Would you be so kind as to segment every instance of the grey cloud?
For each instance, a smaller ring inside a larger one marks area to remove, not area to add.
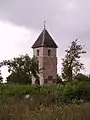
[[[1,10],[3,13],[4,16],[7,12],[8,16],[8,18],[7,17],[6,15],[6,19],[8,19],[14,22],[16,22],[18,24],[23,24],[31,27],[35,27],[35,28],[39,27],[39,24],[40,26],[42,22],[46,19],[51,20],[49,19],[53,20],[54,18],[55,17],[56,17],[59,7],[59,5],[57,9],[57,5],[60,3],[51,0],[47,1],[49,0],[37,0],[37,3],[36,0],[12,0],[14,1],[8,0],[8,2],[2,3],[0,9],[1,7]]]
[[[90,56],[89,54],[90,48],[89,49],[90,43],[89,41],[90,37],[90,0],[1,0],[0,3],[0,19],[7,20],[11,21],[19,25],[23,25],[29,28],[38,29],[36,30],[41,30],[41,29],[43,25],[43,21],[46,20],[47,22],[47,27],[50,32],[56,40],[59,46],[59,55],[60,57],[63,56],[65,48],[69,45],[70,41],[71,41],[77,38],[80,38],[81,43],[86,45],[86,49],[88,50],[88,56]]]

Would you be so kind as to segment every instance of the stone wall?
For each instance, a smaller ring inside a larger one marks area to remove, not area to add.
[[[37,48],[33,49],[33,54],[36,58],[37,57],[37,58],[39,65],[39,70],[40,68],[39,74],[40,80],[40,84],[43,84],[45,80],[46,81],[50,83],[56,82],[55,81],[57,78],[57,57],[55,56],[57,56],[56,52],[57,54],[56,48],[52,48],[40,47],[41,48]],[[50,56],[48,56],[48,50],[50,50],[51,51]],[[37,56],[37,51],[38,49],[39,51],[39,56]],[[53,79],[50,79],[51,78]]]

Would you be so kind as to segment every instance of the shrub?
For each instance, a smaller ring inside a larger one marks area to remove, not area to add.
[[[74,99],[77,100],[81,100],[81,99],[85,101],[85,102],[90,101],[90,83],[89,81],[87,82],[84,81],[80,82],[76,80],[72,81],[74,82],[64,84],[50,85],[46,85],[42,86],[38,85],[7,85],[9,84],[4,85],[0,85],[0,95],[3,99],[5,96],[5,98],[9,96],[15,96],[21,99],[27,94],[28,94],[32,97],[36,99],[36,98],[41,99],[42,102],[48,101],[53,102],[57,102],[72,103],[72,102]]]

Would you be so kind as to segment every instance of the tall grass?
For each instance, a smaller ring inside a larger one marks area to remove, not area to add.
[[[22,99],[24,100],[17,99],[14,97],[9,97],[6,101],[2,102],[0,102],[0,120],[90,120],[90,105],[89,103],[80,105],[72,104],[67,104],[69,105],[63,104],[51,104],[47,105],[43,104],[40,103],[39,98],[38,98],[34,100],[27,99],[29,100]]]
[[[73,81],[75,82],[65,84],[55,85],[49,85],[41,86],[37,85],[33,86],[27,85],[0,85],[0,120],[90,120],[90,82],[81,82]],[[29,97],[27,98],[26,99],[25,95],[29,94]]]

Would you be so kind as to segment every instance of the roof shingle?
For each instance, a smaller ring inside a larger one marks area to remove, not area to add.
[[[58,47],[48,32],[45,28],[44,29],[41,33],[38,38],[33,45],[32,48],[44,47],[57,48]]]

